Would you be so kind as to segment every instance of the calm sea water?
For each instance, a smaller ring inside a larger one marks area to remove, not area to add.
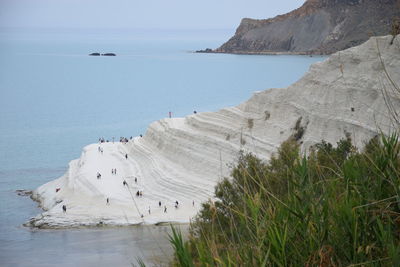
[[[16,196],[15,189],[32,189],[63,174],[70,160],[79,157],[82,147],[102,137],[107,139],[134,136],[144,133],[151,122],[167,116],[170,110],[174,116],[184,116],[196,111],[214,111],[227,106],[237,105],[250,97],[252,92],[274,87],[286,87],[302,76],[313,62],[320,61],[321,57],[291,56],[257,56],[210,54],[198,54],[190,52],[208,47],[216,48],[232,35],[234,31],[159,31],[153,30],[117,31],[37,30],[33,31],[15,30],[0,30],[0,266],[109,266],[114,263],[118,266],[130,265],[139,256],[148,262],[168,258],[171,252],[166,236],[169,227],[135,227],[110,229],[48,230],[33,230],[20,226],[31,217],[41,212],[29,198]],[[89,57],[90,52],[115,52],[117,57]]]

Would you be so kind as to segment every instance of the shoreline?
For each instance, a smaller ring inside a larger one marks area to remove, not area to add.
[[[223,54],[244,55],[293,55],[314,56],[328,56],[332,54],[321,53],[299,52],[289,52],[281,51],[283,52],[269,51],[229,51],[231,52],[223,51],[217,51],[213,50],[209,51],[207,49],[205,50],[198,50],[193,52],[193,53],[214,54]]]
[[[155,223],[145,223],[144,221],[139,223],[129,223],[123,224],[113,223],[109,223],[101,221],[98,223],[78,223],[73,225],[69,224],[52,225],[44,223],[45,224],[35,225],[35,223],[38,219],[38,216],[42,215],[42,213],[37,216],[31,218],[26,222],[21,225],[26,228],[38,230],[56,230],[79,229],[96,229],[105,228],[109,229],[116,228],[144,227],[157,226],[162,227],[170,225],[178,226],[179,225],[190,225],[190,222],[166,221],[162,221]],[[48,211],[40,204],[42,204],[40,200],[34,197],[33,191],[27,190],[23,190],[29,193],[24,195],[17,193],[22,190],[16,190],[17,194],[22,197],[27,197],[28,195],[30,199],[38,204],[38,206],[44,212]]]
[[[91,229],[115,229],[124,228],[126,229],[140,227],[156,227],[177,226],[190,226],[190,222],[176,222],[172,221],[170,222],[164,221],[166,222],[160,222],[152,224],[141,223],[133,224],[115,224],[109,223],[87,224],[81,224],[71,225],[67,224],[61,225],[52,225],[42,224],[37,226],[31,223],[31,220],[33,220],[36,218],[32,218],[26,222],[21,225],[30,230],[68,230]]]
[[[205,193],[208,195],[191,194],[191,189],[187,188],[189,194],[175,191],[175,183],[171,182],[175,177],[166,178],[158,172],[157,177],[168,183],[167,187],[160,188],[156,181],[149,178],[149,174],[142,172],[136,165],[136,161],[132,161],[134,153],[139,155],[140,151],[134,151],[144,138],[136,137],[128,142],[92,144],[84,147],[81,157],[70,162],[68,171],[62,176],[41,186],[32,192],[30,197],[43,211],[36,216],[29,219],[24,225],[26,227],[42,229],[86,228],[111,226],[112,227],[147,225],[187,224],[196,215],[201,203],[206,200],[210,193]],[[198,180],[195,176],[187,174],[192,180]],[[171,162],[164,162],[164,166],[171,166]],[[143,171],[152,171],[151,166]],[[101,173],[101,177],[96,177],[96,172]],[[143,192],[143,196],[138,196],[138,191]],[[114,173],[108,170],[119,170]],[[179,206],[174,203],[179,201]]]

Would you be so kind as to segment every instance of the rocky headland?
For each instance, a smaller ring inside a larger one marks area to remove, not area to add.
[[[233,37],[220,47],[214,50],[210,49],[198,52],[219,53],[260,54],[329,54],[361,44],[373,36],[386,35],[391,33],[400,20],[400,0],[307,0],[301,7],[284,15],[280,15],[270,19],[259,20],[247,18],[242,20]]]

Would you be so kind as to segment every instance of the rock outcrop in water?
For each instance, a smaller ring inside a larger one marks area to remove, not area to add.
[[[103,53],[103,54],[96,52],[92,52],[94,53],[90,53],[89,56],[116,56],[116,54],[114,53]]]
[[[220,178],[229,174],[229,164],[235,161],[240,150],[249,151],[264,159],[269,159],[282,142],[295,135],[305,152],[313,144],[322,140],[333,143],[349,134],[357,147],[362,147],[365,142],[380,132],[387,133],[399,127],[392,115],[400,110],[400,36],[396,37],[391,45],[392,36],[371,38],[363,45],[335,53],[323,62],[313,64],[303,78],[287,88],[273,89],[257,92],[247,101],[235,107],[226,108],[216,112],[197,113],[183,118],[167,118],[152,123],[143,138],[138,137],[125,143],[111,143],[93,144],[85,147],[79,159],[71,161],[68,171],[63,176],[40,187],[33,192],[33,196],[46,211],[29,221],[28,225],[36,227],[67,227],[85,225],[102,225],[107,224],[120,225],[144,223],[152,224],[169,221],[188,222],[200,208],[200,202],[205,201],[213,196],[214,187]],[[117,174],[110,173],[115,167]],[[66,205],[66,212],[61,208]],[[96,173],[101,173],[100,179]]]
[[[400,0],[307,0],[301,7],[289,13],[275,17],[271,19],[257,20],[247,18],[243,19],[234,36],[214,52],[229,53],[271,53],[330,54],[365,42],[370,36],[385,35],[391,33],[391,26],[396,20],[400,20]]]

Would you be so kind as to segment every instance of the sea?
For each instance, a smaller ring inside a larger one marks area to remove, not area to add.
[[[69,161],[79,157],[84,146],[98,141],[100,137],[110,140],[145,134],[150,123],[168,116],[181,117],[197,112],[216,111],[224,107],[237,105],[251,97],[253,92],[273,88],[286,87],[300,78],[313,62],[322,61],[324,57],[312,56],[207,54],[193,52],[201,49],[218,47],[234,34],[234,29],[202,30],[118,29],[43,29],[1,28],[0,33],[0,266],[135,266],[141,260],[149,266],[165,266],[172,258],[172,249],[168,240],[169,226],[110,227],[52,230],[31,229],[23,226],[25,222],[43,211],[29,197],[17,195],[16,190],[32,190],[45,183],[61,176],[67,169]],[[104,53],[115,53],[117,56],[88,56],[93,52]],[[187,234],[188,226],[182,225],[181,230]]]

